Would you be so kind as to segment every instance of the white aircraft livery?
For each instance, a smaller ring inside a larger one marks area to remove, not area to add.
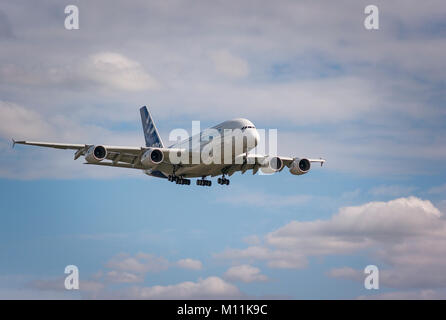
[[[249,152],[259,145],[260,137],[259,132],[251,121],[242,118],[225,121],[211,128],[206,129],[188,138],[180,134],[176,135],[178,142],[168,147],[165,147],[148,109],[144,106],[140,111],[146,146],[142,147],[115,146],[82,144],[72,144],[13,140],[13,145],[20,144],[54,148],[75,150],[74,160],[84,155],[85,164],[138,169],[142,170],[148,175],[166,179],[177,184],[190,185],[190,178],[197,178],[197,186],[211,186],[212,182],[205,178],[219,176],[218,183],[222,185],[229,185],[229,181],[226,177],[239,171],[243,174],[250,169],[254,175],[260,170],[264,173],[272,173],[279,172],[286,166],[293,175],[300,175],[308,173],[312,162],[323,164],[326,160],[291,157],[284,157],[275,155],[253,154]],[[181,130],[176,133],[184,133],[186,130]]]

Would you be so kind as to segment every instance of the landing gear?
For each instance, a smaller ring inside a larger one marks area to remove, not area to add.
[[[190,179],[186,179],[182,177],[180,177],[173,175],[169,175],[168,177],[168,181],[172,182],[176,182],[176,184],[186,185],[190,185],[191,181]]]
[[[218,178],[218,184],[223,185],[229,185],[230,182],[228,178],[227,180],[223,174],[223,177],[222,178]]]
[[[210,186],[212,185],[212,181],[211,180],[207,180],[203,179],[205,178],[204,176],[201,180],[197,180],[197,185],[200,186]]]

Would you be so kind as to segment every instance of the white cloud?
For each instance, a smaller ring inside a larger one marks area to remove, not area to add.
[[[431,202],[414,197],[408,197],[385,202],[371,202],[358,206],[341,208],[338,213],[329,219],[303,222],[293,221],[265,236],[265,246],[253,246],[243,249],[228,249],[215,256],[235,261],[267,261],[269,267],[286,268],[301,268],[306,266],[309,257],[347,254],[366,252],[375,260],[374,264],[380,268],[380,284],[385,287],[398,288],[425,288],[446,287],[446,276],[444,272],[446,265],[446,221],[441,213]],[[333,270],[328,275],[358,280],[360,272],[347,267]]]
[[[230,77],[235,77],[235,78],[248,76],[249,72],[249,67],[247,62],[239,57],[232,54],[226,50],[219,50],[211,53],[211,57],[213,61],[217,72]]]
[[[188,258],[179,260],[175,264],[171,264],[165,258],[145,253],[139,253],[133,256],[122,252],[106,263],[106,268],[113,270],[100,271],[92,275],[89,280],[80,280],[80,297],[90,299],[123,299],[236,299],[245,296],[236,286],[217,276],[212,276],[205,278],[200,278],[196,281],[186,281],[169,285],[158,285],[148,286],[140,285],[128,287],[128,284],[144,282],[145,273],[165,270],[171,265],[175,265],[182,268],[197,270],[202,270],[202,263],[198,260]],[[59,292],[66,292],[64,285],[64,278],[48,278],[29,281],[25,284],[27,288],[35,290]],[[254,270],[249,274],[245,275],[256,281],[262,281],[264,276]],[[9,282],[13,277],[8,277]],[[113,284],[119,284],[118,288]]]
[[[218,277],[209,277],[204,279],[200,279],[196,282],[188,281],[172,285],[162,286],[159,285],[150,287],[135,287],[127,289],[127,290],[115,293],[119,298],[138,299],[234,299],[242,296],[242,295],[238,288]]]
[[[102,279],[106,282],[83,280],[80,281],[80,288],[79,292],[82,298],[93,299],[236,299],[244,296],[236,286],[216,276],[211,276],[203,279],[199,278],[196,282],[190,281],[181,282],[176,284],[168,285],[140,286],[113,288],[109,286],[110,282],[125,284],[136,282],[135,279],[126,277],[122,278],[122,272],[118,279],[115,278],[116,274],[108,275]],[[33,299],[38,298],[37,290],[41,291],[62,293],[67,291],[63,285],[65,279],[61,278],[53,279],[36,280],[28,283],[26,287],[32,290],[25,291],[23,290],[16,292],[19,297],[25,293]],[[54,294],[50,295],[42,295],[45,297],[58,297]],[[102,278],[103,274],[99,274],[95,278]],[[0,296],[9,296],[0,292]],[[70,295],[64,298],[74,298]],[[113,279],[120,281],[109,281]]]
[[[36,137],[49,136],[53,135],[53,129],[49,123],[38,113],[34,111],[13,103],[4,101],[0,101],[0,112],[1,116],[0,121],[0,136],[10,140],[10,139],[20,137]]]
[[[248,265],[244,265],[234,266],[230,268],[225,272],[224,277],[226,279],[233,282],[237,282],[238,281],[247,283],[254,282],[262,282],[268,280],[267,276],[262,274],[259,268]]]
[[[184,259],[182,259],[178,261],[176,263],[178,267],[186,269],[197,270],[201,270],[203,266],[201,261],[188,258]]]
[[[138,91],[154,89],[159,89],[159,83],[143,69],[139,63],[120,54],[112,52],[103,52],[89,56],[82,69],[82,76],[96,82],[102,86],[111,90]]]

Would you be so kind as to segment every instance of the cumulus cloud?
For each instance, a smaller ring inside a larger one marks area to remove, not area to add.
[[[196,282],[188,281],[172,285],[162,286],[159,285],[150,287],[133,287],[119,293],[118,294],[120,298],[139,299],[234,299],[242,296],[242,294],[237,287],[218,277],[213,276],[204,279],[200,279]]]
[[[171,266],[200,271],[203,267],[201,261],[188,258],[181,259],[174,263],[169,263],[167,259],[146,253],[141,252],[134,255],[123,253],[116,255],[105,264],[106,270],[97,272],[85,280],[80,280],[79,284],[81,297],[89,299],[200,299],[232,299],[244,296],[236,286],[217,276],[212,276],[205,278],[200,278],[196,281],[186,281],[168,285],[160,285],[146,286],[142,284],[147,273],[165,271]],[[59,292],[65,292],[64,278],[46,278],[28,281],[25,287],[33,290]],[[260,281],[264,276],[254,271],[250,276]],[[136,283],[140,284],[128,286]]]
[[[105,267],[110,270],[104,272],[100,271],[96,276],[97,279],[101,279],[106,282],[115,283],[138,283],[143,282],[147,273],[164,271],[172,266],[176,266],[180,268],[194,270],[201,270],[203,266],[201,261],[189,258],[181,259],[174,263],[169,261],[165,258],[142,252],[133,255],[122,253],[115,256],[106,263]]]
[[[367,252],[372,254],[378,266],[390,266],[380,268],[380,284],[385,287],[398,288],[423,288],[446,287],[446,277],[443,271],[446,267],[446,221],[440,211],[429,201],[413,197],[407,197],[384,202],[370,202],[359,206],[345,207],[329,219],[303,222],[293,221],[265,236],[265,246],[253,246],[243,249],[228,249],[215,256],[236,261],[252,261],[265,260],[270,267],[283,268],[301,268],[306,266],[309,256],[323,256]],[[359,279],[360,271],[347,267],[329,271],[330,276],[352,279]]]
[[[53,136],[53,129],[51,126],[39,113],[17,104],[5,101],[0,101],[0,112],[2,116],[0,120],[0,136],[4,138],[23,137],[34,137]]]
[[[169,285],[139,286],[126,287],[126,286],[115,288],[108,285],[114,283],[126,284],[138,282],[127,273],[121,272],[117,273],[113,271],[106,274],[104,279],[102,274],[95,275],[96,280],[81,280],[79,286],[79,292],[83,298],[92,299],[236,299],[245,296],[236,286],[216,276],[211,276],[203,279],[201,278],[196,281],[186,281]],[[31,289],[34,297],[37,297],[34,291],[57,292],[66,292],[63,278],[51,278],[31,281],[25,287]],[[109,281],[113,279],[119,281]]]
[[[147,73],[139,63],[126,57],[121,54],[112,52],[103,52],[89,56],[88,58],[82,67],[82,76],[95,82],[102,86],[111,90],[137,91],[155,89],[159,89],[159,83],[151,76]]]
[[[188,258],[184,259],[181,259],[176,262],[176,265],[181,268],[195,270],[201,270],[203,266],[201,261]]]
[[[267,276],[262,274],[259,268],[244,264],[245,265],[234,266],[228,269],[225,273],[224,278],[230,281],[236,282],[238,281],[247,283],[254,282],[262,282],[268,280]]]
[[[31,69],[25,67],[11,62],[0,67],[0,77],[8,78],[10,83],[22,86],[28,86],[43,90],[49,86],[76,91],[80,89],[87,91],[101,89],[110,92],[116,91],[121,92],[135,92],[149,90],[159,90],[160,84],[152,75],[148,73],[140,63],[118,52],[99,52],[74,59],[68,63],[60,64],[55,64],[45,68],[41,66]]]

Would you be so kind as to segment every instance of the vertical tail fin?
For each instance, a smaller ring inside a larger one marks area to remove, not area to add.
[[[142,121],[143,130],[145,138],[146,146],[149,147],[160,147],[160,148],[164,147],[163,143],[152,118],[151,115],[146,106],[144,106],[140,108],[141,119]]]

